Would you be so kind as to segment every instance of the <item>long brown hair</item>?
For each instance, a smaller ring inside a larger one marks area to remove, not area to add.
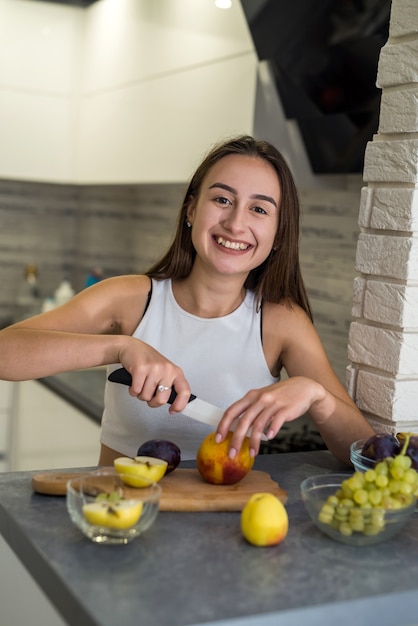
[[[257,302],[268,301],[275,303],[285,302],[290,305],[294,302],[301,306],[312,319],[310,306],[300,269],[299,256],[299,220],[300,212],[298,195],[292,174],[281,153],[267,141],[257,140],[250,136],[244,135],[227,141],[214,147],[203,160],[193,176],[186,192],[178,217],[176,230],[172,244],[162,258],[153,265],[146,273],[149,277],[159,280],[185,278],[190,274],[196,254],[191,238],[191,229],[187,227],[187,212],[191,199],[198,197],[203,180],[212,166],[227,155],[241,155],[261,158],[271,164],[276,172],[280,184],[281,196],[278,217],[278,225],[271,254],[264,262],[249,273],[244,286],[256,294]]]

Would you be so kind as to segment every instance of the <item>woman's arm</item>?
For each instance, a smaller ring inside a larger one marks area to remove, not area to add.
[[[354,440],[371,436],[374,431],[356,406],[332,369],[316,331],[308,316],[298,307],[291,308],[280,305],[268,305],[263,311],[263,343],[270,368],[274,372],[276,363],[281,362],[286,370],[289,378],[281,382],[259,389],[249,391],[243,398],[235,403],[226,411],[218,429],[221,439],[225,436],[232,421],[241,414],[240,424],[233,435],[231,447],[238,450],[249,427],[253,428],[250,444],[254,454],[258,452],[262,431],[267,432],[270,439],[275,437],[285,422],[292,421],[306,413],[310,415],[330,451],[344,462],[349,463],[349,446]]]
[[[0,331],[0,380],[24,380],[40,378],[61,372],[115,363],[121,363],[131,373],[133,382],[129,393],[156,406],[166,402],[168,393],[154,395],[156,386],[162,382],[167,386],[175,385],[178,395],[171,408],[174,412],[183,409],[191,392],[181,370],[150,346],[131,336],[143,315],[151,282],[144,276],[125,276],[108,279],[86,289],[75,296],[66,304],[51,311],[20,322]]]

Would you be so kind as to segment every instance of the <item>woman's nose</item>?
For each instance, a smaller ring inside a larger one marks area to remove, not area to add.
[[[232,208],[230,212],[226,215],[223,221],[224,227],[228,228],[232,232],[242,232],[245,228],[245,215],[243,211],[238,208]]]

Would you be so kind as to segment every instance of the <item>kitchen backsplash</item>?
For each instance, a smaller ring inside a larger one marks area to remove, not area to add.
[[[54,184],[8,180],[0,180],[0,325],[4,326],[13,319],[17,295],[26,264],[34,263],[38,266],[41,297],[51,297],[63,278],[68,278],[77,292],[84,287],[87,275],[98,266],[105,277],[144,271],[162,252],[171,240],[185,185],[177,184],[87,185]],[[358,228],[357,223],[362,179],[353,177],[347,190],[316,190],[302,192],[301,262],[314,314],[315,322],[331,361],[341,380],[345,381],[345,374],[348,331],[351,318],[352,295]]]
[[[105,277],[121,274],[144,271],[169,243],[185,186],[178,184],[148,185],[104,185],[84,186],[0,180],[0,324],[4,326],[13,318],[16,300],[26,264],[33,263],[38,267],[40,292],[43,298],[51,297],[63,278],[68,278],[77,292],[84,287],[87,275],[98,266]]]

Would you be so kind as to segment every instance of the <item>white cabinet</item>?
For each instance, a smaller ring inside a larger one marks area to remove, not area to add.
[[[20,626],[26,624],[33,626],[64,626],[67,622],[61,617],[38,585],[18,559],[0,534],[0,592],[1,626]]]
[[[13,397],[13,421],[10,471],[95,466],[98,462],[100,447],[100,426],[40,383],[35,380],[8,384],[15,386]]]
[[[10,467],[10,454],[11,440],[12,414],[14,402],[15,383],[0,380],[0,471],[8,470]]]
[[[37,381],[16,382],[0,381],[0,464],[0,471],[30,470],[90,466],[97,465],[100,445],[100,426]],[[64,621],[0,535],[0,584],[1,626],[14,626],[27,623],[45,626],[66,626]],[[16,589],[19,589],[19,597],[24,597],[24,602],[16,601]]]

